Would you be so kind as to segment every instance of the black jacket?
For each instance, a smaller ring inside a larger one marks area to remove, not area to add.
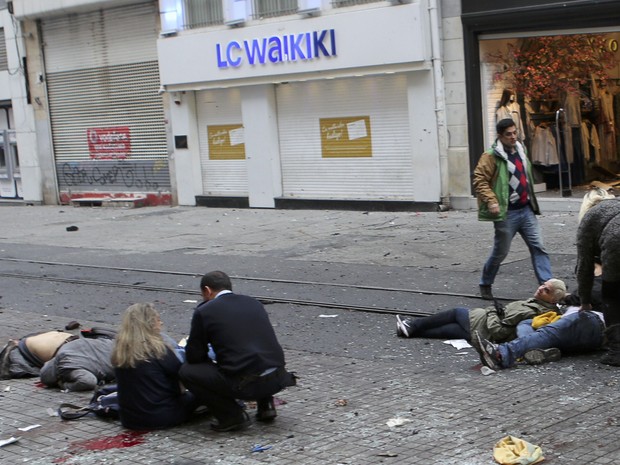
[[[252,297],[230,293],[224,293],[212,300],[201,303],[194,312],[192,320],[190,333],[186,348],[187,362],[191,364],[209,362],[208,351],[208,343],[212,346],[215,353],[218,368],[229,376],[259,375],[267,369],[285,367],[284,353],[277,339],[267,313],[262,304]]]

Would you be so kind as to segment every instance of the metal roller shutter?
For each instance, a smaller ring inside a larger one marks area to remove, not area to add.
[[[207,127],[211,126],[228,125],[242,125],[241,100],[239,89],[221,89],[217,90],[201,91],[196,93],[198,118],[198,129],[200,144],[200,154],[202,170],[203,190],[203,195],[217,196],[248,197],[247,163],[245,159],[227,160],[215,160],[210,158]]]
[[[277,94],[283,187],[283,196],[293,198],[356,200],[411,200],[413,196],[412,178],[414,166],[410,136],[407,94],[407,78],[404,74],[395,76],[365,77],[337,80],[325,80],[306,83],[291,83],[277,86]],[[369,117],[372,156],[337,158],[324,158],[322,154],[320,118]]]
[[[159,78],[156,47],[157,33],[157,10],[154,2],[45,20],[42,24],[47,82],[53,142],[60,191],[158,192],[171,190],[162,97],[158,94]],[[96,152],[90,135],[100,133],[112,137],[127,137],[121,154],[102,151],[101,157]]]
[[[0,28],[0,71],[8,71],[8,65],[7,50],[5,38],[4,28]]]

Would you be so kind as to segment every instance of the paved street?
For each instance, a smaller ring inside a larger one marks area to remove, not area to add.
[[[0,463],[61,464],[119,463],[126,464],[428,464],[491,465],[494,443],[509,434],[540,446],[549,464],[614,464],[620,462],[620,446],[616,440],[620,426],[620,370],[598,364],[599,353],[565,357],[559,362],[537,367],[525,366],[484,376],[474,349],[458,350],[438,340],[396,338],[394,311],[431,311],[456,305],[485,305],[476,295],[480,270],[492,241],[492,225],[477,222],[474,210],[429,213],[274,210],[235,210],[180,207],[156,207],[130,210],[107,208],[1,206],[0,211],[1,341],[43,329],[61,328],[73,319],[85,326],[118,324],[120,314],[132,302],[150,300],[160,309],[167,331],[177,339],[187,334],[200,274],[213,268],[230,272],[236,292],[265,297],[286,297],[296,301],[322,302],[326,305],[272,303],[266,306],[286,354],[288,367],[300,375],[299,386],[277,394],[279,416],[273,425],[256,424],[241,433],[213,433],[206,418],[164,432],[130,433],[117,423],[89,417],[70,423],[50,415],[61,402],[85,403],[90,395],[41,388],[36,379],[0,381],[0,441],[14,437],[20,440],[0,448]],[[540,222],[556,275],[574,288],[575,233],[579,203],[577,198],[560,206],[548,203]],[[517,238],[495,285],[498,296],[507,299],[526,298],[536,287],[527,249]],[[358,312],[334,307],[339,303],[383,311]],[[250,452],[255,445],[272,446],[263,452]],[[390,419],[400,419],[401,426],[387,426]],[[18,429],[32,425],[42,425],[26,432]]]

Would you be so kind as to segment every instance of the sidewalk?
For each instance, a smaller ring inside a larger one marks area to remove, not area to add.
[[[274,304],[267,307],[287,357],[287,367],[301,375],[299,386],[279,393],[278,419],[271,425],[256,423],[245,432],[225,434],[212,432],[205,420],[169,430],[139,434],[125,431],[116,423],[88,417],[69,423],[47,414],[62,402],[87,403],[91,393],[66,393],[40,388],[36,379],[0,381],[0,440],[19,436],[19,441],[0,448],[0,463],[59,464],[293,464],[368,465],[383,464],[493,465],[493,445],[508,434],[540,446],[549,465],[617,464],[620,460],[620,445],[616,439],[620,422],[620,370],[598,364],[599,353],[564,358],[559,362],[537,367],[524,366],[483,377],[477,355],[471,348],[461,351],[439,341],[395,338],[394,316],[339,311],[336,318],[324,318],[325,309]],[[161,258],[176,256],[191,268],[206,260],[229,260],[241,271],[274,276],[299,272],[299,264],[307,263],[309,277],[320,277],[323,269],[340,264],[356,277],[342,277],[372,284],[389,271],[388,282],[438,271],[447,277],[476,275],[482,256],[487,253],[492,230],[476,221],[475,212],[405,213],[234,210],[162,207],[132,210],[111,210],[62,207],[1,207],[0,212],[0,257],[31,256],[70,263],[134,261],[170,270],[177,264]],[[69,319],[55,315],[52,309],[34,305],[34,297],[19,304],[0,299],[0,341],[39,330],[64,327]],[[574,255],[576,212],[549,212],[540,219],[548,249],[555,257]],[[527,250],[516,239],[510,260],[528,260]],[[532,272],[526,265],[517,278],[529,283]],[[250,452],[255,445],[272,446],[263,452]],[[42,426],[23,433],[17,429],[37,424]],[[399,419],[401,426],[387,426],[389,419]],[[77,232],[65,231],[71,224],[79,227]],[[257,268],[261,262],[280,265]],[[80,321],[85,328],[97,322]],[[444,290],[443,281],[434,285]]]

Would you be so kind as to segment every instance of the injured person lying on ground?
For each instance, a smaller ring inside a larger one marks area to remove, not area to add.
[[[473,345],[479,352],[482,363],[493,370],[505,369],[515,366],[518,360],[522,359],[529,364],[535,365],[559,360],[563,354],[574,353],[582,353],[599,349],[603,346],[605,325],[602,313],[593,311],[579,311],[579,307],[569,307],[567,311],[558,319],[535,329],[535,320],[525,320],[518,325],[517,330],[519,337],[509,342],[498,344],[493,343],[483,338],[477,332],[478,344]]]
[[[108,382],[114,379],[114,372],[110,362],[110,356],[113,345],[114,331],[102,329],[96,333],[92,330],[82,330],[82,337],[68,332],[58,331],[50,331],[28,335],[16,340],[9,340],[0,353],[0,379],[22,378],[40,376],[42,383],[49,387],[58,387],[72,391],[92,390],[100,381]]]
[[[499,304],[485,308],[477,308],[471,309],[460,307],[440,312],[434,315],[418,318],[403,318],[397,315],[397,336],[404,337],[455,339],[464,339],[475,345],[476,341],[473,336],[475,331],[479,332],[482,338],[497,342],[509,341],[517,337],[516,330],[517,324],[522,321],[553,310],[558,310],[557,303],[564,298],[566,291],[565,283],[558,279],[550,279],[538,287],[531,299],[510,302],[504,307]]]
[[[488,367],[495,370],[514,367],[521,358],[528,364],[535,365],[559,360],[562,355],[588,352],[601,349],[605,339],[605,321],[603,313],[591,310],[587,311],[580,310],[581,301],[578,293],[566,295],[559,314],[544,314],[533,319],[522,321],[517,327],[517,338],[509,342],[498,344],[488,340],[479,333],[475,333],[475,341],[473,345],[479,353],[482,363]],[[602,306],[602,267],[597,263],[594,275],[591,300],[597,308]]]

